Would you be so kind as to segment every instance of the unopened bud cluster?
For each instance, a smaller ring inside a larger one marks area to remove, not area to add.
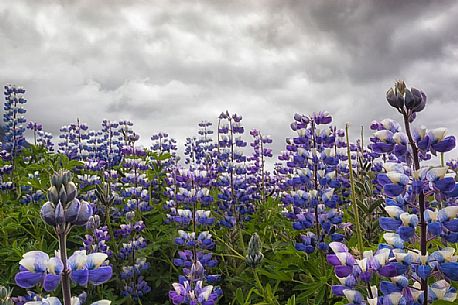
[[[252,268],[255,268],[260,264],[264,257],[263,252],[262,254],[261,249],[262,247],[260,238],[257,233],[254,233],[251,237],[248,246],[248,253],[246,257],[246,264]]]
[[[52,226],[57,226],[67,224],[82,226],[86,224],[93,213],[92,207],[86,201],[81,201],[76,198],[77,194],[77,187],[72,181],[72,174],[67,171],[59,171],[52,176],[51,182],[51,186],[48,190],[48,199],[49,201],[44,204],[41,210],[41,216],[46,223]]]
[[[12,305],[14,304],[12,300],[11,299],[11,295],[12,289],[7,288],[3,286],[0,286],[0,305]]]
[[[394,87],[388,90],[386,96],[388,103],[402,113],[406,113],[409,117],[409,121],[414,121],[416,114],[424,109],[426,104],[427,98],[424,92],[415,88],[407,89],[406,84],[402,81],[397,81]]]

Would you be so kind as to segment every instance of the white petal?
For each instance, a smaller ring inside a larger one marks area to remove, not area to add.
[[[96,268],[100,267],[103,263],[108,257],[108,255],[104,253],[92,253],[94,254],[89,254],[87,257],[86,266],[89,268]]]
[[[110,305],[111,303],[111,301],[107,300],[102,300],[95,302],[90,305]]]

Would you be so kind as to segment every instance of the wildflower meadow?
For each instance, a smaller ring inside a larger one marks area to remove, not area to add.
[[[137,134],[135,123],[128,120],[102,120],[99,126],[88,126],[81,117],[60,128],[59,134],[51,134],[45,125],[27,119],[28,100],[26,88],[5,84],[0,142],[0,304],[17,305],[147,305],[151,304],[196,305],[300,305],[304,304],[397,305],[457,304],[458,270],[458,197],[456,139],[447,133],[447,126],[430,130],[421,115],[430,107],[426,93],[397,80],[387,91],[378,93],[378,100],[391,112],[391,118],[374,118],[370,126],[335,125],[332,110],[310,113],[290,113],[290,133],[278,140],[258,129],[247,130],[242,115],[224,110],[218,117],[202,117],[208,121],[196,122],[198,131],[181,143],[165,131]],[[272,153],[273,142],[284,143],[284,149],[279,155]]]

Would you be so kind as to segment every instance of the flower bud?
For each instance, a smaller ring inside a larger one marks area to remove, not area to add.
[[[66,204],[68,202],[67,199],[67,195],[66,191],[64,187],[62,187],[59,192],[59,199],[62,204]]]
[[[125,216],[126,216],[126,220],[129,222],[133,221],[135,217],[135,213],[134,211],[131,211],[127,212]]]
[[[80,202],[78,199],[74,199],[74,201],[73,199],[67,208],[66,207],[65,214],[65,219],[67,223],[72,223],[76,221],[80,208]]]
[[[51,184],[54,186],[58,189],[60,189],[62,185],[62,177],[59,171],[58,173],[54,173],[51,179]]]
[[[422,111],[425,107],[426,103],[426,95],[421,91],[417,89],[413,88],[412,87],[410,91],[406,89],[405,98],[405,102],[406,108],[412,110],[412,112],[418,112]]]
[[[66,185],[67,184],[70,182],[71,182],[72,178],[72,173],[68,171],[64,171],[62,174],[62,184]]]
[[[76,185],[72,182],[70,182],[66,184],[65,188],[67,196],[67,201],[70,202],[74,199],[76,198],[77,193],[77,189]]]
[[[83,292],[82,293],[78,295],[79,302],[82,304],[84,304],[86,302],[87,298],[87,294],[85,291]]]
[[[405,104],[408,109],[412,109],[412,108],[414,104],[414,97],[410,90],[406,89],[405,96]]]
[[[96,215],[92,216],[94,224],[94,225],[96,228],[100,227],[101,221],[100,222],[100,217],[99,215]]]
[[[197,260],[196,262],[192,264],[189,276],[196,280],[198,279],[199,280],[203,278],[205,273],[205,270],[200,261]]]
[[[55,207],[52,202],[46,202],[42,207],[40,213],[43,220],[49,225],[54,226],[56,225],[55,212]]]
[[[392,107],[399,108],[403,108],[404,106],[404,98],[400,93],[396,91],[392,88],[390,88],[387,92],[386,97],[388,102]]]
[[[77,218],[74,223],[76,225],[83,226],[81,225],[86,225],[86,224],[93,213],[93,210],[89,203],[82,201],[80,204],[80,208],[78,212]]]
[[[63,206],[61,202],[60,201],[56,207],[55,212],[55,219],[57,225],[65,223],[65,214]]]
[[[416,89],[415,88],[411,88],[411,92],[414,97],[415,101],[413,108],[412,106],[412,111],[414,112],[418,112],[422,111],[425,107],[427,98],[424,92]]]
[[[94,215],[90,217],[87,223],[87,229],[92,230],[93,230],[97,229],[100,225],[100,216],[98,215]]]
[[[10,293],[9,289],[5,288],[7,287],[1,286],[0,287],[0,300],[5,300],[10,297]]]
[[[59,201],[59,195],[56,186],[51,186],[48,190],[48,200],[55,204],[57,204]]]
[[[261,262],[263,260],[264,256],[261,252],[261,241],[257,233],[254,233],[251,237],[248,246],[248,253],[246,257],[246,264],[252,268],[256,268]]]

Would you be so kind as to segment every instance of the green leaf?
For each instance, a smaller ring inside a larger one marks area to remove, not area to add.
[[[295,295],[291,296],[288,300],[287,305],[295,305],[296,303],[295,299]]]
[[[237,288],[235,295],[237,301],[240,305],[244,305],[243,294],[243,293],[241,288]]]
[[[277,273],[272,273],[264,269],[259,269],[258,272],[259,274],[267,276],[268,278],[283,281],[291,281],[292,279],[292,275],[287,272],[277,271]]]

